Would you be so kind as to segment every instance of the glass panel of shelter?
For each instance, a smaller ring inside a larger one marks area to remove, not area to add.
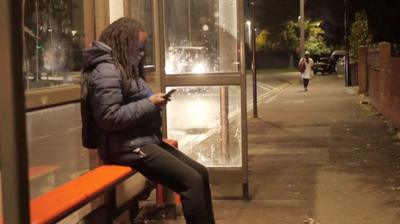
[[[196,74],[226,72],[239,72],[239,56],[238,51],[239,43],[238,39],[237,12],[237,0],[188,0],[184,1],[180,0],[165,0],[164,5],[165,57],[165,71],[167,75],[186,74]]]
[[[132,19],[133,18],[142,23],[143,26],[148,34],[148,37],[147,42],[145,48],[145,52],[146,56],[145,61],[145,67],[148,68],[154,68],[155,64],[154,51],[154,43],[153,24],[152,1],[146,0],[129,0],[129,15]]]
[[[23,20],[24,28],[23,38],[24,42],[24,64],[23,68],[24,72],[24,80],[25,88],[28,90],[46,87],[71,85],[72,84],[79,84],[82,55],[82,51],[84,47],[84,37],[83,8],[84,0],[59,1],[37,0],[28,0],[24,2],[24,16]]]
[[[99,164],[90,164],[90,159],[89,150],[82,147],[81,138],[81,129],[80,106],[79,102],[66,105],[43,109],[27,113],[26,117],[29,166],[30,194],[32,199],[50,190],[79,176],[88,171],[90,168]]]
[[[82,56],[82,52],[85,46],[84,18],[84,0],[61,1],[34,0],[26,0],[23,11],[24,15],[23,39],[24,45],[23,66],[25,90],[29,93],[34,90],[42,88],[67,86],[72,85],[79,85]],[[89,170],[89,152],[81,146],[81,128],[79,103],[72,103],[66,105],[26,112],[27,138],[29,165],[30,197],[34,198],[74,178]],[[54,92],[48,91],[48,95],[44,95],[42,100],[46,100]]]
[[[164,15],[165,69],[166,77],[185,75],[185,80],[191,80],[190,76],[194,77],[203,76],[208,79],[213,79],[213,74],[225,74],[240,75],[240,42],[238,24],[238,9],[237,0],[164,0]],[[187,86],[182,86],[178,79],[175,84],[168,86],[166,90],[173,88],[177,89],[167,107],[167,129],[168,137],[179,140],[180,150],[207,167],[242,167],[242,138],[241,87],[233,83],[225,85],[198,86],[194,78],[191,84],[186,81]]]
[[[179,149],[197,161],[208,167],[241,167],[242,163],[241,146],[241,117],[240,86],[200,86],[188,86],[186,87],[168,87],[167,90],[172,89],[178,89],[171,97],[171,102],[168,103],[167,108],[168,138],[175,139],[179,141]]]
[[[85,47],[85,39],[84,18],[84,0],[61,1],[37,0],[25,0],[24,17],[24,80],[25,88],[29,90],[48,87],[72,85],[80,84],[80,73],[82,58],[82,52]],[[149,35],[148,42],[146,45],[146,67],[154,67],[154,54],[152,10],[152,5],[151,1],[141,0],[129,0],[128,15],[125,16],[124,1],[115,1],[110,1],[110,9],[117,12],[117,17],[128,16],[136,19],[142,23]],[[122,9],[122,13],[118,13],[118,5]],[[110,21],[112,18],[112,11],[110,11]]]

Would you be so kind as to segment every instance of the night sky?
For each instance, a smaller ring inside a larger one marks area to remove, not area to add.
[[[350,25],[354,20],[355,13],[366,9],[368,17],[370,33],[372,34],[374,41],[387,41],[400,43],[400,0],[349,0],[349,12]],[[318,19],[324,20],[322,26],[326,32],[326,41],[332,46],[339,46],[343,44],[344,28],[344,0],[305,0],[305,14],[307,18]],[[297,20],[299,13],[299,0],[256,0],[257,6],[257,28],[267,28],[272,35],[278,34],[280,31],[284,22],[288,20]]]

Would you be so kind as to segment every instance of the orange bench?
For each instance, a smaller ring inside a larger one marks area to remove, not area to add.
[[[59,221],[103,193],[113,188],[118,184],[130,177],[134,172],[130,167],[107,165],[103,165],[65,184],[60,186],[49,192],[32,200],[30,204],[31,212],[31,224],[53,223]]]
[[[127,179],[136,172],[129,167],[113,165],[102,165],[86,173],[81,176],[54,189],[30,201],[30,208],[31,224],[43,224],[54,223],[61,220],[91,201],[102,194],[107,193],[105,205],[107,208],[107,220],[111,223],[113,219],[117,217],[121,212],[116,210],[116,198],[115,189],[116,185]],[[173,140],[163,140],[167,143],[177,148],[177,142]],[[3,218],[0,216],[0,224],[3,224]],[[127,202],[132,204],[132,199]],[[128,206],[126,205],[120,207],[126,208]]]
[[[91,201],[96,197],[115,188],[117,184],[122,182],[135,173],[130,167],[110,165],[102,165],[77,178],[58,187],[30,201],[30,208],[31,224],[45,224],[54,223],[61,220]],[[0,224],[4,222],[2,217],[0,217]]]

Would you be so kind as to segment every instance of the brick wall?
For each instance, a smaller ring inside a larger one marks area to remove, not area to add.
[[[369,47],[368,50],[364,49],[365,50],[360,49],[359,54],[359,58],[363,59],[359,64],[358,68],[359,72],[359,92],[369,95],[370,101],[392,124],[399,128],[400,128],[400,58],[391,57],[391,47],[389,43],[381,43],[378,45]]]
[[[369,84],[368,93],[370,100],[371,103],[379,110],[381,110],[380,103],[380,82],[379,71],[374,69],[368,69],[368,76]]]
[[[400,128],[400,58],[390,58],[390,59],[387,65],[384,69],[384,77],[383,84],[384,88],[382,90],[382,103],[383,113],[387,118],[390,121],[397,127]]]
[[[358,79],[359,81],[358,74],[358,62],[355,63],[351,64],[350,63],[350,67],[351,81],[350,79],[351,83],[351,86],[358,86],[359,84]]]
[[[357,79],[358,77],[359,93],[362,94],[366,94],[368,91],[367,69],[367,50],[368,48],[364,46],[361,46],[359,49],[358,54],[359,54],[357,66],[358,66],[358,70],[357,72],[358,74]]]

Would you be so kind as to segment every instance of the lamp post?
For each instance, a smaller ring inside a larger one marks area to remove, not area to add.
[[[300,14],[299,18],[300,32],[300,56],[303,57],[304,57],[305,51],[305,23],[304,25],[305,17],[304,8],[305,0],[300,0]]]
[[[348,23],[348,12],[349,14],[348,0],[344,0],[344,24],[345,34],[344,38],[345,50],[345,64],[344,68],[345,72],[345,86],[351,86],[351,76],[349,66],[350,66],[349,49],[349,42]]]
[[[256,38],[255,15],[256,5],[254,1],[250,0],[249,1],[249,5],[252,6],[252,18],[251,29],[252,45],[251,43],[252,53],[252,71],[253,91],[253,118],[257,118],[258,116],[257,96],[257,79],[256,60]]]

